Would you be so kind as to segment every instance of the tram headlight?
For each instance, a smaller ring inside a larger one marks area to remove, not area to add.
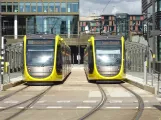
[[[28,69],[29,73],[31,70],[29,66]]]
[[[52,70],[52,68],[49,68],[49,72],[53,71]]]

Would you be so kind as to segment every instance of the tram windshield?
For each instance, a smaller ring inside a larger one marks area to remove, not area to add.
[[[27,55],[26,53],[27,57],[26,55],[27,62],[27,66],[53,66],[54,60],[54,45],[50,44],[52,45],[29,45],[28,43],[27,48]]]
[[[121,63],[121,45],[107,45],[103,44],[105,45],[96,45],[96,64],[99,66],[119,66]]]

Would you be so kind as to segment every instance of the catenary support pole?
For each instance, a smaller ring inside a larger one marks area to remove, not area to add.
[[[4,76],[4,53],[5,55],[4,48],[4,37],[1,37],[1,90],[3,90],[2,86],[4,81],[3,78],[4,78],[3,74]]]
[[[155,49],[156,51],[155,46],[156,41],[155,40],[155,36],[153,35],[152,49],[153,51],[153,73],[155,69],[155,60],[156,52]],[[155,30],[155,0],[152,0],[152,14],[153,12],[152,17],[152,24],[153,22],[152,26],[152,30]]]
[[[2,32],[2,24],[1,26],[2,21],[1,8],[1,0],[0,2],[0,47],[1,45]],[[2,84],[0,79],[0,89],[1,91],[2,89],[2,85],[1,84]],[[1,62],[1,55],[0,57],[0,64]],[[1,54],[1,50],[0,48],[0,52]]]

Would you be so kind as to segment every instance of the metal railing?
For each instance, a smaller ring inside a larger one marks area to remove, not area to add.
[[[151,86],[155,86],[154,85],[155,80],[158,80],[156,81],[157,83],[157,94],[161,94],[161,89],[160,91],[161,87],[161,84],[160,86],[161,83],[160,84],[161,81],[160,75],[161,73],[157,71],[152,68],[151,67],[152,72],[148,72],[148,74],[150,74],[152,79],[151,82]],[[148,84],[149,86],[147,78],[146,80],[146,84]],[[147,70],[147,69],[146,68],[146,70]]]
[[[150,86],[155,87],[153,86],[157,87],[157,92],[158,94],[161,93],[161,83],[160,72],[155,70],[153,70],[151,63],[152,63],[152,59],[153,59],[150,47],[148,45],[137,42],[128,42],[128,40],[125,44],[126,52],[126,71],[130,73],[137,74],[133,76],[138,76],[144,79],[144,84]],[[154,84],[155,82],[155,86]],[[140,75],[142,76],[139,76]]]
[[[4,47],[5,51],[4,60],[3,77],[2,75],[3,78],[0,78],[4,81],[3,82],[2,84],[6,84],[12,82],[10,81],[11,77],[16,77],[17,73],[19,75],[23,75],[21,74],[22,66],[23,59],[22,61],[23,58],[22,57],[23,52],[22,54],[22,45],[21,43],[17,43],[15,44],[5,45],[5,49]],[[9,74],[12,73],[14,74]]]
[[[132,74],[132,75],[140,78],[144,80],[143,83],[144,85],[153,86],[151,87],[156,87],[157,89],[157,94],[161,94],[161,73],[155,70],[154,71],[151,67],[151,71],[147,71],[148,69],[146,61],[144,61],[144,65],[143,68],[134,66],[126,62],[126,69],[125,67],[127,74]],[[138,69],[138,71],[134,71],[132,68]],[[139,69],[143,69],[142,73],[141,71],[140,73]]]

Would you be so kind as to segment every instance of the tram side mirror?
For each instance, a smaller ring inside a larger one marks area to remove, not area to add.
[[[91,40],[88,40],[88,42],[91,42]]]

